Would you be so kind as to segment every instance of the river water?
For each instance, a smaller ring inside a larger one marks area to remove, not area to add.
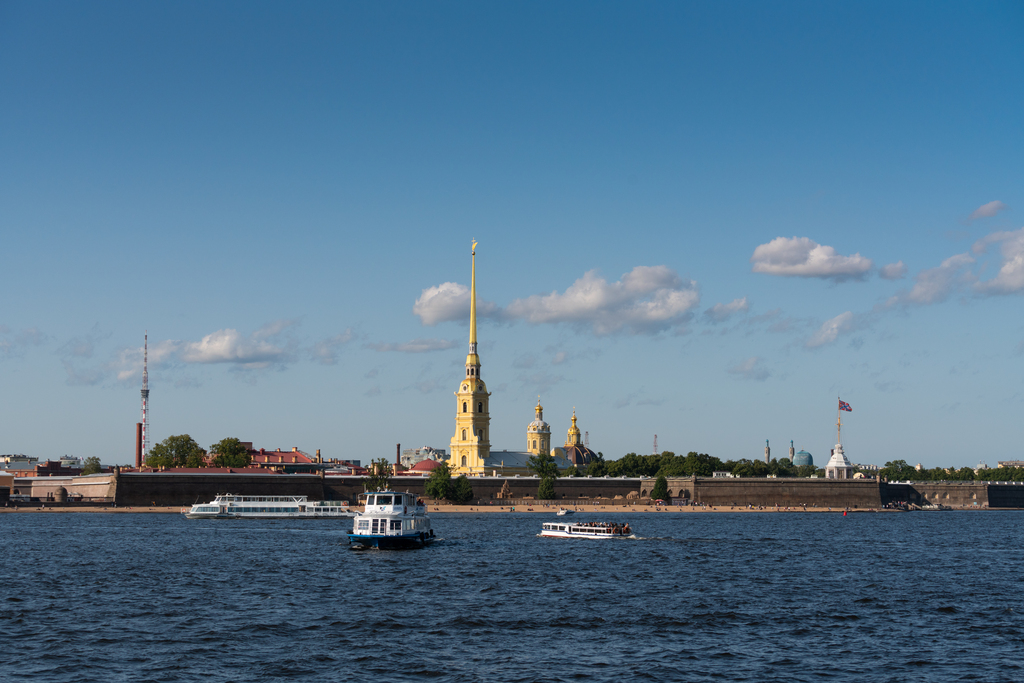
[[[186,520],[178,514],[1,514],[0,564],[4,581],[0,629],[5,654],[0,663],[0,679],[26,681],[405,681],[512,682],[561,681],[1018,681],[1024,679],[1024,512],[936,512],[928,513],[746,513],[630,514],[627,518],[640,538],[606,541],[539,539],[536,534],[548,514],[435,514],[432,523],[441,540],[425,550],[352,552],[343,533],[350,523],[333,520],[269,521]],[[615,519],[613,515],[586,514],[581,519]]]

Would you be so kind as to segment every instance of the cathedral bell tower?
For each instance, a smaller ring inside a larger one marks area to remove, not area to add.
[[[543,419],[543,409],[538,396],[538,401],[535,411],[536,415],[535,420],[528,425],[527,432],[527,452],[534,454],[549,454],[551,450],[550,442],[551,438],[550,426]]]
[[[472,247],[472,262],[469,349],[465,365],[465,375],[456,394],[456,430],[450,443],[451,465],[456,474],[483,474],[485,470],[485,460],[490,455],[489,428],[489,394],[480,375],[481,365],[477,350],[475,262],[475,248],[477,244],[474,240]]]

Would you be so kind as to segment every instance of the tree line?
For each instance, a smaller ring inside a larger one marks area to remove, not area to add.
[[[145,460],[147,466],[155,468],[202,468],[210,465],[214,467],[240,468],[247,467],[251,462],[251,456],[247,448],[236,438],[225,438],[210,446],[209,452],[204,449],[188,434],[169,436],[150,449]],[[207,458],[212,452],[213,458]]]

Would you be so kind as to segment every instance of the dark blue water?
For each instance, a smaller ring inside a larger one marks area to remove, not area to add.
[[[32,681],[497,681],[878,681],[1024,681],[1024,531],[1024,512],[942,512],[837,514],[639,514],[626,517],[642,539],[603,542],[536,538],[542,515],[434,515],[434,527],[444,540],[418,551],[350,551],[340,521],[198,521],[167,514],[0,514],[3,591],[0,632],[4,648],[0,679]]]

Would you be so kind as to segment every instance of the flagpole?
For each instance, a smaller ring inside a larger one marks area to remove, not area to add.
[[[839,402],[837,405],[837,445],[841,445],[841,398],[837,397]]]

